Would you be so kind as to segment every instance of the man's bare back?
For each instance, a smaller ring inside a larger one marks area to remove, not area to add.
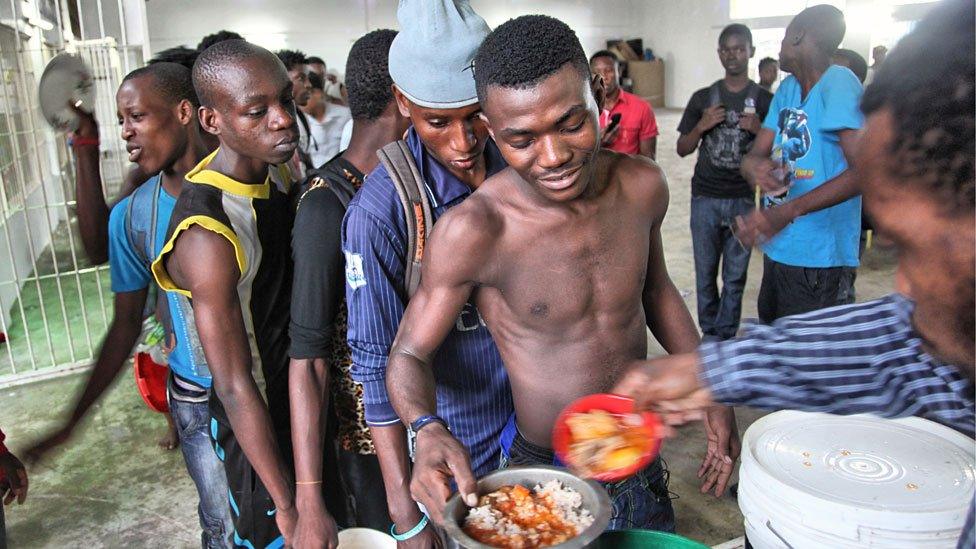
[[[667,208],[668,192],[662,172],[651,162],[603,150],[598,153],[593,191],[568,204],[544,203],[512,168],[489,179],[467,202],[451,210],[439,223],[427,257],[435,269],[442,253],[475,284],[475,301],[496,342],[510,375],[520,431],[532,443],[548,448],[552,426],[558,413],[575,398],[609,389],[630,361],[646,358],[646,321],[642,300],[646,280],[667,280],[662,261],[648,261],[652,241],[657,242],[656,253],[660,254],[660,226]]]

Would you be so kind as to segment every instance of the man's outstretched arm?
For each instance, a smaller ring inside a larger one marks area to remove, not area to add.
[[[193,226],[179,235],[171,257],[161,259],[167,262],[167,269],[174,283],[191,293],[196,325],[213,379],[213,387],[225,409],[235,435],[249,461],[272,496],[277,512],[275,516],[282,534],[289,544],[296,517],[293,492],[286,466],[275,438],[270,414],[252,375],[251,353],[237,291],[240,273],[233,245],[222,236],[199,226]]]
[[[420,288],[412,298],[405,312],[392,348],[387,369],[387,386],[392,403],[402,421],[407,425],[423,416],[436,414],[436,386],[432,366],[432,360],[438,348],[449,333],[474,287],[473,275],[486,248],[476,235],[492,234],[470,224],[471,215],[453,215],[461,212],[453,211],[441,219],[427,249]],[[423,504],[435,522],[441,523],[443,508],[451,492],[450,481],[455,481],[461,494],[470,506],[476,503],[476,482],[471,469],[468,452],[443,424],[431,423],[417,433],[415,461],[411,489],[414,498]]]
[[[84,387],[76,402],[70,415],[61,427],[43,439],[36,442],[24,454],[25,458],[31,461],[39,461],[51,450],[67,441],[91,407],[112,384],[130,356],[141,332],[147,289],[128,292],[120,292],[115,294],[112,322],[103,342],[94,366],[88,376]]]

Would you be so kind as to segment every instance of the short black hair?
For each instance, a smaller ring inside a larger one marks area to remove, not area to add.
[[[122,83],[138,78],[149,76],[154,79],[154,89],[168,102],[175,105],[185,99],[189,101],[195,107],[199,106],[199,102],[193,86],[190,70],[182,64],[170,62],[159,61],[134,70],[129,73],[122,79]]]
[[[166,49],[159,52],[146,63],[150,65],[163,62],[169,62],[181,64],[191,71],[199,51],[182,45],[175,47]]]
[[[317,56],[308,56],[310,57],[306,57],[306,63],[309,64],[319,64],[326,65],[325,61],[321,58]]]
[[[228,40],[244,40],[244,37],[234,31],[222,30],[215,33],[205,36],[200,42],[197,47],[197,50],[201,53],[213,45],[220,42]]]
[[[863,96],[862,109],[866,115],[886,108],[891,112],[894,132],[890,152],[895,159],[888,163],[896,182],[921,186],[925,193],[935,197],[953,213],[973,213],[976,202],[974,162],[976,114],[976,57],[974,49],[976,19],[971,0],[949,0],[935,7],[889,54]]]
[[[202,106],[214,106],[215,98],[213,94],[215,88],[221,84],[225,77],[221,72],[235,63],[257,56],[267,56],[274,59],[274,54],[261,47],[243,40],[225,40],[214,45],[200,53],[194,65],[192,73],[192,83]]]
[[[307,76],[310,85],[312,89],[324,90],[324,82],[322,77],[318,74],[314,72],[309,72]]]
[[[307,59],[303,53],[297,50],[289,50],[285,49],[275,52],[275,53],[284,65],[287,71],[290,71],[301,65],[307,64]]]
[[[770,64],[778,64],[777,60],[771,57],[765,57],[759,61],[758,68],[760,71],[766,66]]]
[[[795,16],[790,25],[796,30],[802,30],[813,39],[814,43],[821,52],[829,56],[838,48],[846,33],[846,25],[843,12],[834,6],[826,4],[819,4],[805,9]]]
[[[393,82],[388,70],[389,52],[391,45],[398,32],[390,29],[380,29],[366,34],[358,39],[353,45],[349,53],[345,68],[345,81],[350,111],[353,120],[376,120],[394,99],[392,89]]]
[[[485,38],[476,55],[474,63],[475,81],[479,100],[484,101],[487,88],[493,86],[522,89],[534,86],[569,63],[583,79],[588,79],[590,72],[586,56],[577,36],[571,28],[560,20],[545,15],[528,15],[512,19],[499,26]]]
[[[850,70],[852,71],[862,84],[865,82],[868,70],[868,65],[865,59],[861,55],[854,51],[849,49],[838,49],[833,53],[834,57],[840,57],[847,60]]]
[[[616,55],[612,52],[608,50],[599,50],[590,56],[589,63],[592,64],[595,59],[602,57],[611,59],[615,63],[619,63],[619,60]]]
[[[751,30],[745,25],[737,23],[733,23],[725,27],[721,32],[718,39],[719,48],[731,36],[736,35],[740,36],[747,40],[751,47],[753,44],[753,40]]]

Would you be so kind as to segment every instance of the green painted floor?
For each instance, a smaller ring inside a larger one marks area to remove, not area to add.
[[[10,304],[12,318],[6,332],[7,344],[0,344],[0,377],[16,372],[20,373],[35,369],[42,370],[61,365],[90,359],[97,347],[111,317],[112,299],[108,269],[95,270],[90,268],[80,249],[79,238],[75,233],[74,240],[78,249],[76,255],[82,273],[77,274],[72,260],[68,224],[63,223],[55,232],[52,244],[39,255],[35,273],[24,283],[18,300]],[[99,285],[101,290],[102,299],[99,298]]]
[[[31,491],[26,505],[7,511],[10,545],[12,549],[44,547],[190,547],[199,545],[194,489],[185,472],[178,452],[163,452],[154,445],[166,428],[162,417],[149,411],[138,397],[129,369],[63,453],[48,462],[31,468]],[[733,498],[718,499],[698,494],[697,470],[706,445],[700,424],[680,428],[676,437],[666,442],[662,453],[669,466],[679,533],[712,545],[742,535],[742,517]],[[692,312],[695,308],[693,262],[688,228],[689,186],[695,156],[679,159],[674,151],[679,111],[658,112],[658,121],[663,133],[659,140],[659,160],[671,182],[671,206],[663,229],[668,268]],[[0,391],[0,425],[9,435],[9,445],[15,452],[49,429],[69,405],[79,382],[78,376]],[[868,251],[856,282],[859,302],[876,298],[892,292],[894,256],[890,251],[876,248]],[[761,255],[753,254],[742,317],[756,317],[756,298],[761,272]],[[763,413],[751,410],[738,410],[741,433]],[[87,317],[93,326],[102,322],[96,314]],[[655,343],[650,353],[662,352]],[[7,354],[0,345],[0,356]]]

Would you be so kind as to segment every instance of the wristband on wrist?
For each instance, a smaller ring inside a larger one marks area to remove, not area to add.
[[[100,145],[100,141],[98,137],[80,136],[75,136],[71,137],[70,144],[73,148],[92,146],[96,147]]]
[[[427,525],[429,521],[428,515],[424,514],[418,524],[408,531],[402,534],[396,534],[396,524],[391,524],[390,531],[391,536],[397,541],[406,541],[418,535]]]

